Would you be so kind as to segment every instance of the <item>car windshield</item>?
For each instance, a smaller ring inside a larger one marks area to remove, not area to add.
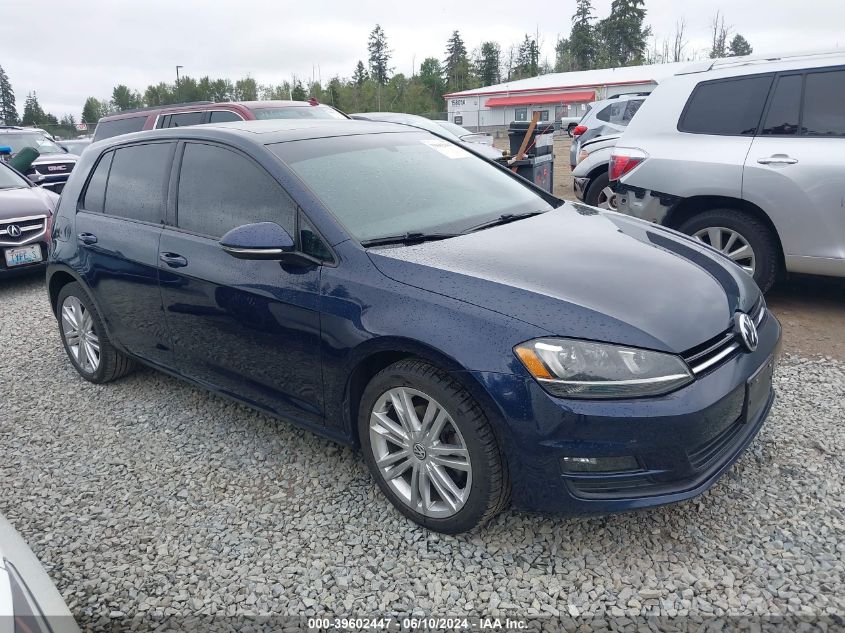
[[[346,119],[342,114],[330,107],[322,106],[308,106],[293,106],[270,108],[257,108],[252,110],[257,119]]]
[[[4,165],[0,161],[0,189],[22,188],[28,186],[28,182],[17,173],[10,168]]]
[[[458,125],[448,121],[435,121],[436,125],[440,126],[460,138],[461,137],[473,134],[474,133]]]
[[[273,144],[268,147],[288,165],[320,198],[352,235],[362,241],[412,233],[452,233],[464,231],[505,215],[545,211],[553,208],[543,197],[493,164],[450,142],[423,132],[399,132],[312,139]]]
[[[63,150],[55,143],[41,134],[36,132],[30,132],[21,131],[0,134],[0,146],[8,146],[12,148],[12,153],[16,154],[25,148],[30,147],[35,149],[41,154],[63,153]]]

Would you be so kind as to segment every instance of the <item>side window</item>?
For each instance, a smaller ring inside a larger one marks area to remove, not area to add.
[[[181,127],[200,124],[202,123],[204,112],[188,112],[184,113],[178,113],[167,115],[160,121],[160,128],[166,128]]]
[[[543,110],[541,111],[540,112],[540,121],[548,121],[549,119],[549,111],[547,110]]]
[[[514,113],[514,121],[527,121],[527,108],[523,107],[524,108],[515,108]]]
[[[125,147],[115,149],[106,189],[104,210],[107,214],[134,220],[156,223],[162,222],[165,214],[166,194],[174,143],[150,143]]]
[[[99,122],[94,133],[93,141],[97,141],[118,135],[141,131],[146,123],[147,115],[143,115],[136,117],[126,118]]]
[[[333,261],[333,257],[331,252],[305,215],[300,212],[299,217],[300,248],[303,253],[311,256],[322,261]]]
[[[788,76],[781,76],[778,80],[772,96],[764,124],[760,135],[796,135],[798,131],[803,77],[799,75],[790,75]]]
[[[607,106],[601,110],[596,114],[596,119],[606,122],[610,122],[611,120],[613,104]]]
[[[236,121],[242,121],[243,119],[237,113],[226,110],[214,110],[216,111],[211,111],[209,123],[214,123]]]
[[[627,102],[624,113],[622,117],[622,123],[626,125],[629,123],[639,109],[644,100],[632,99]]]
[[[804,134],[814,136],[845,136],[845,112],[843,108],[845,103],[845,71],[807,73],[806,78],[802,126]]]
[[[683,132],[719,135],[753,135],[756,131],[772,80],[772,75],[759,75],[727,80],[719,80],[700,83],[693,91],[682,114],[677,128]]]
[[[84,211],[103,213],[107,180],[113,157],[113,152],[107,152],[99,161],[87,185],[81,207]]]
[[[295,229],[296,205],[275,180],[256,163],[239,153],[222,147],[197,143],[189,143],[185,146],[179,181],[177,203],[177,223],[180,229],[213,237],[220,237],[233,228],[245,224],[264,221],[277,223],[294,236]]]

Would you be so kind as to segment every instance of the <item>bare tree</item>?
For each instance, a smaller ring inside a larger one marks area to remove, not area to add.
[[[724,15],[717,11],[711,23],[712,44],[710,52],[710,58],[723,58],[727,56],[727,45],[732,26],[726,25]]]
[[[675,62],[683,61],[684,55],[684,51],[687,45],[687,41],[684,39],[686,23],[685,18],[682,17],[679,21],[676,22],[672,51],[672,61]]]

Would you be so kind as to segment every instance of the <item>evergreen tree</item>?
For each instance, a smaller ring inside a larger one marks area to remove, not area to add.
[[[9,79],[4,69],[0,65],[0,123],[7,125],[16,125],[18,122],[18,115],[16,107],[15,96]]]
[[[111,104],[118,111],[123,111],[131,109],[142,107],[142,99],[140,94],[130,90],[125,84],[120,84],[113,89]]]
[[[366,69],[362,61],[359,60],[353,74],[352,81],[356,87],[361,88],[368,77]]]
[[[442,96],[447,90],[446,82],[443,77],[444,73],[440,62],[437,58],[429,57],[423,60],[418,77],[419,81],[425,89],[426,94],[430,95],[433,103],[441,103]]]
[[[387,44],[387,38],[382,28],[377,24],[370,34],[368,43],[370,76],[375,80],[378,85],[383,86],[387,83],[392,68],[388,66],[390,59],[391,52]]]
[[[536,41],[526,34],[517,51],[515,63],[515,78],[524,78],[537,76],[539,73],[539,48]]]
[[[750,55],[753,53],[753,49],[747,40],[741,34],[736,34],[731,41],[728,50],[730,56],[741,56]]]
[[[35,92],[31,92],[27,96],[25,103],[24,112],[21,121],[22,125],[27,126],[38,126],[45,123],[46,116],[37,99],[37,96]]]
[[[555,48],[555,59],[554,72],[568,72],[574,70],[574,64],[570,48],[570,42],[567,38],[562,38],[557,41]]]
[[[302,83],[298,78],[294,78],[292,85],[291,92],[291,99],[298,101],[303,101],[308,99],[308,94]]]
[[[601,38],[601,52],[599,63],[605,66],[615,67],[642,64],[645,56],[650,29],[644,25],[646,10],[644,6],[644,0],[613,0],[610,15],[599,23],[598,32]]]
[[[501,79],[501,50],[500,45],[496,42],[490,41],[486,41],[481,44],[475,65],[475,73],[482,87],[500,83]]]
[[[569,70],[588,70],[596,67],[596,52],[597,46],[595,29],[592,23],[593,17],[591,0],[577,0],[576,10],[572,17],[572,26],[567,46],[565,59],[569,61]],[[557,61],[561,61],[559,55]]]
[[[444,64],[444,69],[447,82],[447,90],[450,92],[460,91],[469,87],[470,73],[470,65],[465,45],[459,33],[456,29],[447,42],[446,57]]]
[[[258,100],[258,88],[257,83],[254,78],[246,77],[235,82],[234,89],[234,100],[239,101],[253,101]]]
[[[89,97],[84,104],[80,120],[90,125],[95,124],[103,115],[103,109],[99,100],[93,97]]]

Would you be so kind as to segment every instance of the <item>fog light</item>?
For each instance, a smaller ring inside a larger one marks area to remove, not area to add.
[[[623,456],[619,457],[561,457],[561,467],[565,472],[574,473],[615,472],[633,471],[640,470],[639,464],[634,456]]]

